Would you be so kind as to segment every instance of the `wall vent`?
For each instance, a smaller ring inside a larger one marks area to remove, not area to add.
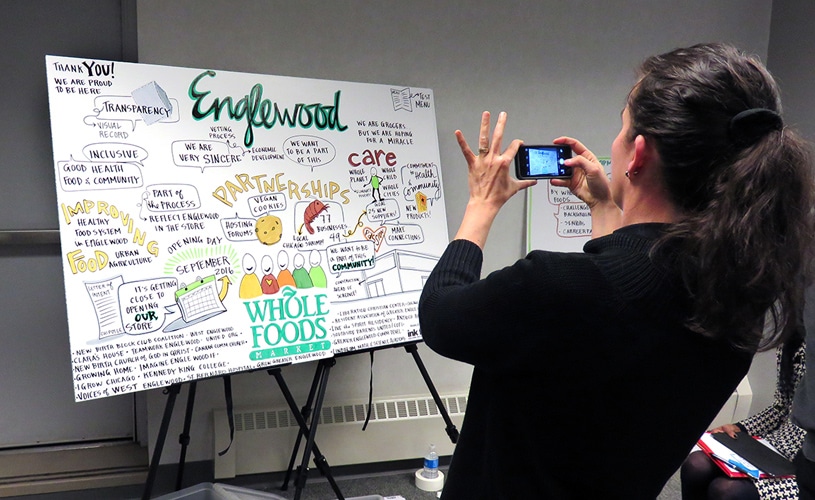
[[[421,396],[373,401],[369,424],[365,432],[361,431],[368,408],[367,402],[324,406],[320,413],[316,441],[330,465],[377,462],[422,457],[429,443],[434,443],[441,454],[451,454],[454,446],[445,431],[446,425],[433,398]],[[281,471],[287,468],[299,428],[292,412],[287,408],[250,409],[237,408],[233,411],[235,427],[235,436],[228,453],[220,457],[217,452],[224,450],[229,443],[229,429],[226,411],[222,409],[214,410],[215,477],[220,479],[238,475]],[[467,403],[467,394],[441,395],[442,402],[455,426],[460,429]]]

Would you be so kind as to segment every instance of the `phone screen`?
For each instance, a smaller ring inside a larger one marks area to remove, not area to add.
[[[564,165],[565,160],[572,157],[571,147],[558,145],[548,145],[546,146],[521,146],[515,158],[516,168],[516,176],[520,179],[559,178],[567,178],[572,176],[571,168]]]

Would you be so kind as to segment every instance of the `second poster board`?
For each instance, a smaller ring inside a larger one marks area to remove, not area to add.
[[[553,186],[547,181],[539,181],[537,185],[526,190],[526,228],[525,239],[527,252],[538,249],[565,252],[582,252],[583,245],[591,239],[591,214],[587,205],[564,187]],[[598,157],[609,177],[611,169],[611,161],[609,157]]]

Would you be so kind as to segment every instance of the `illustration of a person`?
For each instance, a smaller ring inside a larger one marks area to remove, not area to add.
[[[274,265],[272,258],[268,255],[264,255],[261,260],[261,270],[263,273],[263,277],[261,280],[261,285],[262,293],[271,295],[276,293],[279,291],[280,287],[276,278],[273,273]]]
[[[278,264],[279,270],[277,278],[278,284],[280,288],[287,286],[296,287],[295,281],[291,273],[288,269],[289,257],[285,250],[281,250],[278,254]]]
[[[297,253],[294,258],[294,266],[295,268],[292,274],[297,288],[300,289],[312,288],[313,284],[308,272],[304,267],[305,259],[303,255],[299,253]]]
[[[242,266],[244,274],[239,287],[239,297],[243,299],[249,299],[258,297],[263,294],[259,279],[255,273],[256,267],[256,260],[249,254],[245,254],[242,260]]]
[[[310,268],[308,272],[314,287],[323,288],[327,288],[327,280],[326,275],[322,267],[320,266],[322,258],[318,250],[311,250],[309,257]]]
[[[377,175],[377,171],[375,167],[372,167],[370,171],[371,177],[369,183],[372,187],[372,192],[373,200],[377,202],[377,195],[379,198],[380,203],[382,200],[381,194],[379,189],[383,179]]]
[[[137,204],[138,207],[140,207],[139,214],[140,219],[147,220],[146,214],[149,209],[148,207],[149,193],[146,191],[144,191],[141,196],[142,202]]]

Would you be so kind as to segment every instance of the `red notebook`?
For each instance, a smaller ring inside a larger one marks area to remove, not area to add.
[[[756,438],[744,435],[736,439],[731,438],[725,433],[705,433],[697,444],[727,476],[737,478],[755,478],[788,477],[794,476],[794,464],[778,453],[760,442]]]

